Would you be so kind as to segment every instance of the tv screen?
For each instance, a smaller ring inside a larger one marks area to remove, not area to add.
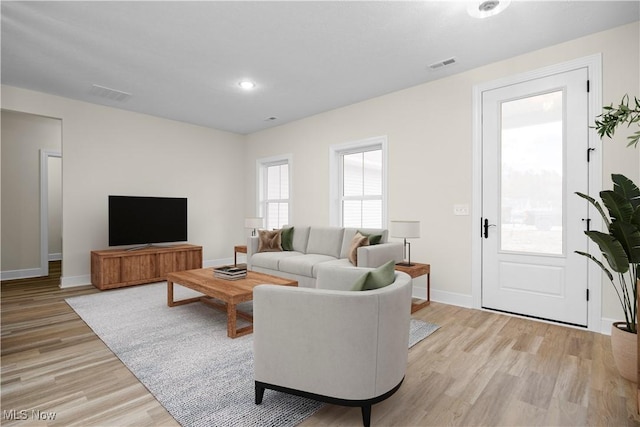
[[[187,198],[122,196],[110,195],[108,200],[109,218],[109,246],[178,242],[187,241]]]

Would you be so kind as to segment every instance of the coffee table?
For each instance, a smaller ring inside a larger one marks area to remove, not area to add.
[[[206,268],[168,273],[167,278],[167,305],[171,307],[199,301],[227,313],[227,335],[231,338],[236,338],[253,332],[253,324],[238,329],[236,325],[237,317],[253,322],[253,315],[237,310],[237,304],[253,300],[253,288],[261,284],[268,284],[288,286],[298,286],[297,281],[256,272],[248,271],[246,278],[235,280],[227,280],[214,277],[213,268]],[[204,296],[174,301],[174,283],[201,292]]]

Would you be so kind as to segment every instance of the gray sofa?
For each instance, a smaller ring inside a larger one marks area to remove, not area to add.
[[[376,268],[390,260],[400,262],[403,258],[403,245],[399,242],[387,242],[388,231],[383,229],[301,226],[293,226],[293,250],[277,252],[258,252],[259,238],[254,236],[248,238],[247,247],[247,268],[250,270],[297,280],[299,287],[310,288],[315,288],[319,270],[326,268],[355,267],[348,259],[348,255],[352,240],[358,230],[362,233],[382,236],[380,243],[374,245],[359,247],[357,251],[357,267]]]

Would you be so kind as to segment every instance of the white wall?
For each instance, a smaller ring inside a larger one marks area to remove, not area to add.
[[[189,215],[189,243],[202,245],[204,261],[232,258],[233,245],[244,242],[244,205],[237,195],[244,191],[245,181],[243,170],[245,155],[243,136],[117,109],[100,106],[13,87],[2,86],[2,108],[62,119],[62,133],[64,160],[63,171],[63,286],[90,283],[90,250],[108,248],[107,211],[107,196],[111,194],[188,197]]]
[[[293,224],[329,224],[329,196],[328,153],[330,145],[382,135],[388,135],[389,153],[389,219],[420,219],[422,227],[422,237],[412,241],[412,259],[432,264],[432,286],[434,297],[471,305],[471,233],[478,232],[479,218],[453,215],[453,204],[472,204],[472,87],[477,84],[599,53],[603,56],[603,99],[605,103],[618,102],[624,93],[640,95],[639,43],[640,30],[638,22],[537,51],[449,77],[331,111],[247,136],[247,156],[245,164],[248,187],[246,202],[247,214],[255,213],[255,159],[286,153],[293,154]],[[614,142],[605,141],[603,161],[604,187],[610,187],[610,173],[616,172],[638,177],[640,172],[638,156],[630,151],[621,132]],[[603,293],[603,317],[619,318],[621,313],[613,291],[606,286]]]
[[[41,264],[40,239],[40,150],[61,152],[62,125],[60,120],[31,114],[26,114],[14,111],[2,110],[1,147],[2,155],[1,174],[2,182],[1,265],[3,279],[34,276],[40,274]]]
[[[244,241],[243,217],[255,214],[255,163],[258,158],[291,153],[293,157],[293,223],[329,224],[329,202],[328,151],[330,145],[382,135],[389,136],[389,218],[418,219],[422,224],[422,238],[412,241],[412,259],[431,263],[433,295],[463,302],[471,300],[471,233],[477,232],[477,219],[453,215],[453,204],[472,203],[472,87],[477,84],[598,53],[603,57],[603,99],[604,103],[618,102],[624,93],[640,95],[639,43],[640,29],[638,22],[510,59],[243,137],[238,135],[5,86],[2,92],[2,107],[62,119],[64,159],[63,176],[63,284],[88,283],[90,250],[107,247],[106,196],[114,193],[183,196],[190,198],[190,241],[204,245],[205,261],[230,257],[231,245]],[[603,167],[604,187],[610,187],[609,176],[613,171],[640,178],[639,156],[627,148],[621,131],[614,141],[604,143]],[[604,288],[602,317],[620,318],[620,311],[613,290]],[[244,204],[237,197],[243,190],[245,194]]]

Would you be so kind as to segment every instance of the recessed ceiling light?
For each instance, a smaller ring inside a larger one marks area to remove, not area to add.
[[[241,88],[245,90],[249,90],[254,89],[256,85],[253,81],[247,80],[243,80],[238,83],[238,84]]]
[[[511,1],[509,0],[485,0],[483,1],[474,1],[469,4],[467,8],[469,15],[476,18],[485,18],[496,15],[500,13],[506,9],[509,5]]]

